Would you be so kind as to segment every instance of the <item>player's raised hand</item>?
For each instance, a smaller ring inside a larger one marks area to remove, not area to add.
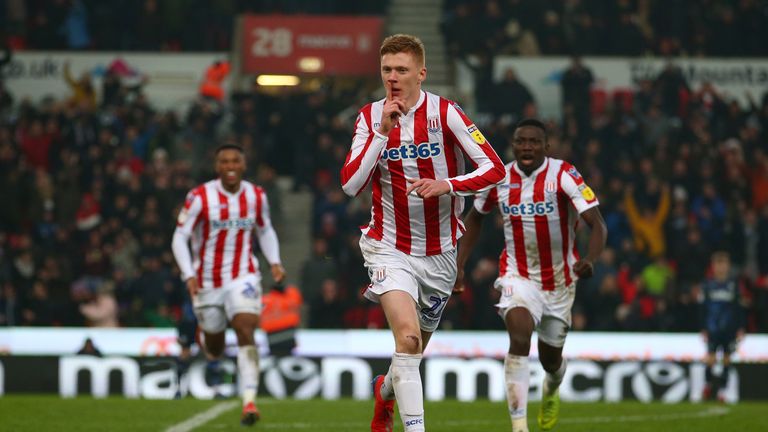
[[[285,271],[284,267],[280,264],[272,264],[270,268],[273,279],[276,283],[282,283],[285,277]]]
[[[192,277],[186,280],[186,286],[188,291],[191,298],[194,298],[200,290],[200,287],[196,277]]]
[[[462,294],[465,290],[464,275],[464,269],[459,268],[457,272],[457,277],[452,290],[452,294],[457,296]]]
[[[573,269],[576,274],[581,278],[590,278],[593,274],[593,265],[591,261],[584,259],[577,261],[574,265]]]
[[[447,180],[440,180],[425,178],[420,179],[407,179],[408,183],[410,183],[406,191],[407,195],[415,191],[416,195],[424,199],[441,196],[450,192],[451,188]]]
[[[404,102],[397,98],[393,97],[389,88],[387,90],[387,96],[384,104],[380,123],[379,132],[384,135],[388,135],[391,130],[398,122],[400,116],[406,114],[406,108]]]

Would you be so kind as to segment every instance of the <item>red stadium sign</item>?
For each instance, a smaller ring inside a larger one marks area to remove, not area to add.
[[[314,73],[348,75],[376,75],[379,66],[378,51],[383,23],[380,18],[366,17],[325,17],[269,15],[245,15],[242,20],[243,37],[242,54],[242,72],[249,74],[263,73],[276,74],[299,74]]]

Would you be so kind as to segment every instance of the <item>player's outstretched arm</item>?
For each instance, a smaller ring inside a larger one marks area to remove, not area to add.
[[[459,111],[454,105],[449,104],[446,116],[446,124],[456,139],[457,143],[462,149],[464,153],[476,167],[474,170],[459,176],[447,179],[451,186],[451,194],[462,196],[472,195],[489,189],[502,181],[505,175],[504,164],[480,131],[464,113]]]
[[[269,202],[265,193],[261,193],[257,199],[261,200],[260,211],[256,221],[256,227],[257,239],[259,243],[260,249],[265,258],[270,265],[273,278],[278,276],[283,277],[279,273],[277,266],[282,269],[280,254],[280,250],[278,238],[275,230],[271,222]]]
[[[483,219],[485,215],[479,212],[473,207],[470,210],[464,220],[466,231],[458,243],[457,264],[457,278],[454,285],[453,294],[459,294],[465,290],[464,277],[464,269],[468,258],[477,242],[481,229]]]
[[[607,238],[607,227],[600,211],[598,207],[593,207],[583,212],[581,216],[590,228],[590,235],[587,254],[581,259],[574,264],[574,271],[580,278],[588,278],[592,276],[593,270],[593,262],[598,259],[602,252],[605,246]]]
[[[188,244],[189,240],[189,236],[187,232],[177,227],[173,235],[172,244],[172,251],[177,264],[180,270],[182,279],[191,297],[194,297],[200,289],[199,283],[193,269],[192,259]]]

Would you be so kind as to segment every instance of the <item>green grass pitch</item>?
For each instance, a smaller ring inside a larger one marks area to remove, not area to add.
[[[17,432],[68,431],[245,431],[239,424],[240,403],[236,400],[221,401],[181,400],[132,400],[121,398],[96,399],[85,397],[62,399],[56,396],[34,396],[6,395],[0,398],[0,430]],[[694,404],[673,404],[625,402],[621,403],[562,403],[560,422],[553,431],[626,431],[630,432],[691,431],[768,431],[768,403],[746,402],[728,406],[714,403]],[[276,400],[263,398],[259,403],[263,418],[251,430],[278,431],[319,431],[338,432],[368,430],[373,401]],[[467,403],[451,400],[426,403],[426,430],[437,432],[470,431],[509,431],[510,426],[505,403],[482,401]],[[529,406],[529,429],[536,432],[536,416],[538,404],[532,402]],[[195,422],[192,418],[204,412],[212,412],[209,419]],[[394,430],[403,431],[398,419]]]

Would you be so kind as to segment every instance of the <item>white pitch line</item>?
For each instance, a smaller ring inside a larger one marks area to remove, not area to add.
[[[712,407],[705,410],[687,413],[675,413],[652,415],[638,415],[590,417],[584,418],[577,417],[573,418],[561,418],[560,423],[570,423],[574,424],[581,423],[601,423],[624,422],[633,422],[660,421],[697,418],[708,417],[724,415],[730,412],[730,409],[726,407]]]
[[[559,422],[565,424],[598,423],[639,422],[649,422],[709,417],[723,415],[731,411],[726,407],[712,407],[704,410],[687,413],[674,413],[659,415],[641,415],[586,417],[561,418]],[[365,425],[358,422],[336,422],[330,423],[294,422],[278,423],[264,422],[259,425],[260,429],[294,430],[315,429],[319,427],[344,428],[352,428]],[[439,426],[455,426],[474,427],[499,425],[500,421],[480,420],[442,420],[431,424]],[[427,420],[427,424],[432,423]]]
[[[165,430],[165,432],[188,432],[204,424],[217,417],[221,414],[234,408],[241,403],[238,401],[225,401],[217,404],[207,410],[192,417],[180,423],[174,425]]]

